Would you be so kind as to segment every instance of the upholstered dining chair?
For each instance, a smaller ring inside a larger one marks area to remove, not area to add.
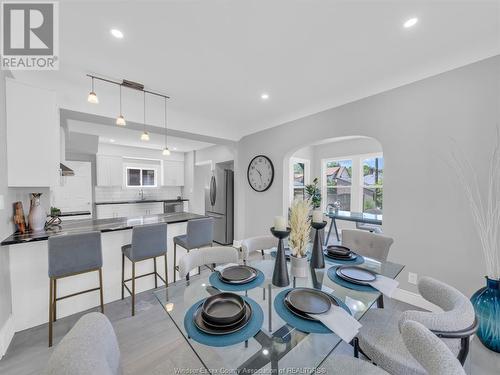
[[[441,308],[443,312],[435,312],[408,310],[399,314],[382,309],[370,309],[365,315],[361,321],[363,325],[354,341],[355,353],[361,352],[379,366],[391,373],[404,375],[409,374],[426,374],[425,369],[410,353],[404,344],[404,340],[399,328],[403,326],[408,321],[416,321],[424,325],[445,343],[463,366],[468,353],[470,336],[476,331],[477,325],[473,306],[467,297],[454,288],[438,280],[428,277],[422,277],[418,284],[418,289],[422,297]]]
[[[121,361],[121,356],[116,335],[110,322],[106,316],[100,313],[94,312],[83,316],[78,321],[60,342],[54,350],[47,364],[46,375],[87,375],[91,374],[108,375],[117,375],[122,374]]]
[[[428,375],[466,375],[461,363],[455,357],[448,347],[432,332],[420,323],[409,320],[402,323],[400,332],[405,346],[414,359],[419,363]],[[389,373],[379,367],[375,366],[369,362],[344,355],[333,356],[329,363],[331,365],[326,368],[328,374],[332,375],[384,375]]]
[[[183,255],[179,260],[179,266],[178,266],[180,277],[189,280],[189,272],[197,267],[205,265],[213,265],[231,263],[237,263],[239,259],[238,250],[230,246],[215,246],[208,248],[201,248],[193,250],[188,253]]]
[[[212,246],[214,227],[214,219],[211,217],[206,217],[204,218],[192,219],[187,222],[187,233],[184,235],[175,236],[173,239],[174,242],[173,279],[174,283],[176,279],[177,261],[177,245],[182,247],[188,251],[195,249],[208,246]]]
[[[364,230],[343,229],[342,232],[342,245],[347,247],[361,255],[383,261],[387,260],[388,255],[390,248],[394,241],[393,238],[379,234],[371,233]]]
[[[242,256],[243,261],[247,261],[250,253],[256,251],[260,251],[263,257],[264,255],[264,250],[272,248],[277,246],[278,241],[275,236],[269,235],[258,236],[252,237],[245,239],[241,242]]]

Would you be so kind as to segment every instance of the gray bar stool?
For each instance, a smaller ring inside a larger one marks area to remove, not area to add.
[[[210,217],[194,219],[187,221],[187,233],[184,235],[180,235],[173,238],[174,242],[174,270],[173,268],[174,275],[173,280],[176,281],[176,270],[178,269],[176,261],[176,247],[178,245],[186,249],[187,251],[206,246],[212,246],[214,226],[214,219]]]
[[[53,324],[56,320],[56,302],[60,300],[86,293],[99,290],[100,292],[100,302],[101,312],[104,312],[102,281],[102,258],[101,235],[100,231],[80,234],[55,236],[48,239],[48,275],[50,279],[49,316],[49,347],[52,347],[53,336],[52,332],[53,328]],[[95,288],[90,289],[66,295],[61,297],[57,297],[57,280],[63,278],[93,271],[98,271],[99,277],[99,286]]]
[[[124,289],[127,289],[132,298],[132,316],[135,316],[135,279],[151,275],[155,275],[155,288],[157,288],[157,278],[160,278],[168,287],[167,248],[167,224],[162,223],[160,224],[153,224],[134,227],[132,233],[132,243],[127,245],[122,246],[122,276],[121,287],[122,299],[124,299]],[[154,271],[149,273],[137,276],[135,274],[135,263],[141,261],[147,260],[152,258],[154,262]],[[156,258],[163,255],[165,259],[165,280],[157,272]],[[132,278],[124,280],[124,278],[125,256],[132,262]],[[132,280],[132,290],[129,289],[125,283]]]

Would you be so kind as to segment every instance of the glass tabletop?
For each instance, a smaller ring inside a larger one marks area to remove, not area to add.
[[[358,222],[380,225],[382,224],[383,214],[376,214],[363,212],[344,211],[340,210],[338,211],[327,212],[326,214],[328,217],[342,220]]]
[[[244,373],[258,370],[266,372],[267,370],[275,372],[280,369],[299,368],[312,373],[340,343],[341,339],[333,333],[329,334],[304,333],[285,323],[276,312],[272,304],[274,297],[282,290],[294,287],[312,287],[330,292],[348,306],[355,318],[359,320],[381,295],[378,291],[367,292],[349,289],[339,285],[329,279],[326,271],[337,264],[325,258],[326,267],[309,272],[306,278],[292,278],[289,287],[280,288],[273,286],[271,282],[275,259],[268,253],[263,257],[246,263],[264,272],[266,279],[263,285],[247,292],[248,297],[252,298],[264,310],[264,320],[261,330],[252,338],[245,343],[222,347],[206,346],[188,338],[184,326],[184,317],[187,310],[194,304],[202,299],[220,291],[209,284],[210,270],[206,269],[199,275],[191,276],[189,281],[179,281],[155,292],[156,297],[207,370],[214,373],[229,369]],[[359,266],[395,279],[405,266],[389,262],[381,262],[365,257],[365,262]],[[246,292],[236,292],[241,295]]]

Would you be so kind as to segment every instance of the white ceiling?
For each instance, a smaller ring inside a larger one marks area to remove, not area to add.
[[[90,123],[72,120],[68,120],[68,130],[71,132],[81,133],[91,135],[98,135],[100,143],[112,144],[142,148],[162,150],[164,146],[164,135],[155,133],[150,133],[150,140],[146,142],[140,140],[141,131],[132,129],[126,127],[108,126],[100,124]],[[168,136],[167,141],[167,145],[171,151],[184,152],[201,149],[214,145],[211,143],[203,142],[189,139],[176,137],[172,136]]]
[[[14,73],[42,77],[48,82],[66,81],[80,85],[78,90],[63,91],[67,103],[84,102],[89,85],[83,74],[90,72],[142,82],[149,87],[172,95],[169,108],[190,118],[175,115],[168,125],[174,129],[236,140],[245,135],[309,114],[383,91],[500,53],[500,1],[413,1],[399,0],[369,1],[269,0],[226,1],[204,0],[180,1],[91,1],[60,1],[60,72],[46,72]],[[419,17],[418,25],[410,29],[403,28],[403,22],[411,17]],[[125,35],[121,41],[110,36],[110,28],[119,28]],[[265,102],[260,99],[261,92],[268,92],[271,98]]]

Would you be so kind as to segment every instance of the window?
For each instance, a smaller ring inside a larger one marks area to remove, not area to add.
[[[367,212],[381,214],[383,206],[383,181],[384,161],[382,156],[377,156],[362,160],[363,176],[363,212]]]
[[[157,187],[157,170],[153,168],[137,168],[127,167],[126,171],[127,173],[127,179],[126,181],[127,187]]]
[[[326,161],[324,168],[325,168],[326,194],[326,200],[325,205],[327,206],[336,202],[340,202],[340,209],[348,211],[351,210],[351,198],[352,176],[352,160],[346,159],[344,160],[332,160]]]
[[[305,163],[301,162],[294,162],[293,165],[293,198],[294,200],[298,198],[305,199]]]

